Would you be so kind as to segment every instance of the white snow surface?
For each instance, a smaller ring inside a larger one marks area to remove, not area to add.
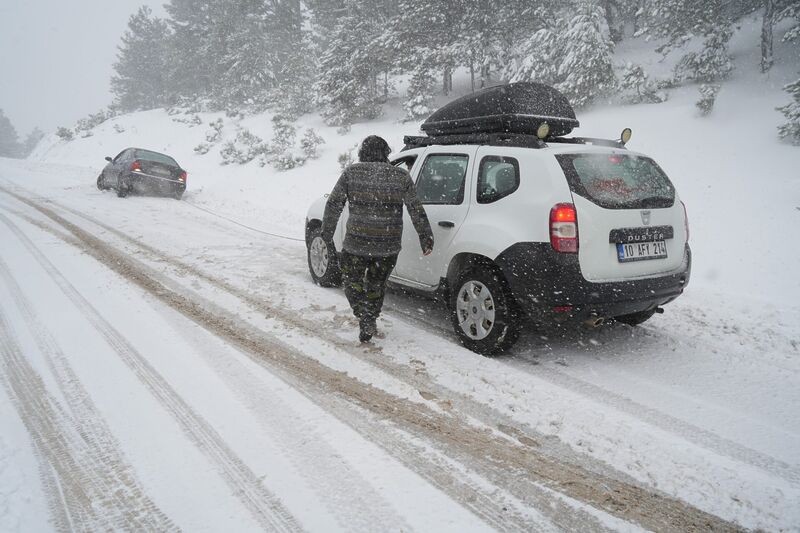
[[[314,286],[307,272],[302,226],[308,204],[330,189],[340,173],[336,158],[368,134],[380,134],[399,150],[403,134],[417,134],[417,124],[396,122],[400,107],[390,107],[384,120],[356,125],[344,136],[311,115],[300,120],[326,138],[319,159],[283,173],[259,165],[221,166],[217,146],[204,156],[193,153],[214,118],[223,117],[226,140],[242,126],[269,140],[270,115],[233,120],[221,114],[200,113],[204,125],[191,126],[160,110],[123,115],[96,127],[92,136],[65,143],[50,136],[27,161],[0,160],[0,187],[36,202],[137,261],[166,287],[204,302],[208,310],[287,344],[301,355],[412,406],[423,406],[503,437],[505,427],[519,428],[546,453],[665,494],[746,528],[800,531],[800,247],[793,230],[800,225],[800,149],[777,142],[775,127],[783,118],[773,109],[787,98],[780,88],[797,73],[785,67],[757,76],[757,48],[737,34],[735,76],[723,85],[712,115],[700,118],[696,112],[697,86],[673,90],[669,102],[655,105],[600,105],[580,113],[580,135],[614,137],[625,127],[633,128],[632,148],[653,156],[672,179],[688,208],[693,256],[693,276],[686,292],[640,328],[611,323],[593,331],[527,330],[508,356],[487,359],[461,348],[450,333],[447,311],[427,301],[392,292],[378,326],[385,334],[366,349],[357,344],[357,329],[342,291]],[[19,350],[53,405],[52,416],[67,428],[98,427],[100,443],[124,462],[142,493],[178,528],[191,531],[249,531],[264,528],[225,473],[231,468],[249,472],[301,529],[312,531],[483,531],[526,524],[537,530],[583,528],[554,516],[555,500],[587,519],[586,528],[639,529],[638,525],[543,487],[542,504],[520,498],[452,452],[322,388],[316,392],[287,372],[257,363],[236,344],[186,317],[53,232],[68,233],[48,217],[0,189],[0,325],[7,334],[1,373],[8,375],[11,345]],[[57,503],[48,494],[46,449],[28,429],[5,378],[0,385],[0,531],[58,530]],[[190,173],[184,201],[138,195],[123,200],[94,186],[104,160],[131,145],[171,153]],[[517,522],[488,518],[495,503]],[[449,490],[444,472],[470,489]],[[263,309],[242,296],[267,303]]]

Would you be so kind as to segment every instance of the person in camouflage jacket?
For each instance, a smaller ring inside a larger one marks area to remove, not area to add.
[[[368,342],[376,332],[376,321],[382,308],[386,282],[395,265],[400,250],[403,226],[403,204],[407,208],[420,241],[421,248],[424,255],[430,254],[433,248],[433,235],[427,215],[417,196],[415,187],[408,172],[389,163],[388,158],[391,150],[385,140],[377,136],[369,136],[363,141],[359,150],[359,162],[349,166],[344,170],[329,196],[323,217],[322,238],[330,243],[345,204],[349,203],[349,214],[342,250],[339,255],[339,265],[343,276],[344,290],[354,314],[359,320],[361,342]]]

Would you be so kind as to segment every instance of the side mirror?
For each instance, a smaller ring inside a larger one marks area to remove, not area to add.
[[[106,156],[104,159],[109,162],[112,162],[112,158],[110,156]]]

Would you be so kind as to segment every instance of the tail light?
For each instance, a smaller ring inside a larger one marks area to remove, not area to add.
[[[188,175],[186,171],[182,171],[180,174],[178,179],[183,182],[186,183],[188,176]]]
[[[139,161],[135,161],[131,164],[130,171],[140,171],[142,170]]]
[[[681,201],[681,204],[683,208],[684,214],[685,230],[686,238],[686,242],[688,242],[690,233],[689,230],[688,216],[687,214],[686,207],[683,201]]]
[[[573,204],[567,203],[559,203],[552,208],[550,214],[550,239],[553,249],[561,253],[578,253],[578,233],[576,209]]]

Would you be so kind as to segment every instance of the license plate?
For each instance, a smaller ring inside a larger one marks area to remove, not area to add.
[[[655,259],[662,259],[667,257],[667,248],[664,240],[625,244],[621,243],[617,243],[617,253],[619,262],[626,262]]]
[[[161,176],[170,176],[170,171],[166,169],[156,167],[156,168],[153,169],[154,173]]]

